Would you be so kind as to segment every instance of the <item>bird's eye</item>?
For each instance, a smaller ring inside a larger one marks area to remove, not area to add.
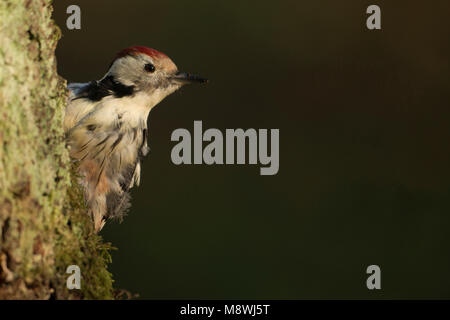
[[[155,70],[155,66],[153,64],[149,63],[147,64],[146,64],[144,68],[145,70],[145,71],[153,73]]]

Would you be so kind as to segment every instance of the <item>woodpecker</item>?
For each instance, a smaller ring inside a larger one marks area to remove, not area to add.
[[[150,110],[167,96],[183,86],[192,83],[204,83],[208,80],[189,73],[179,72],[177,67],[167,55],[154,49],[141,46],[133,46],[119,52],[102,79],[85,83],[68,83],[69,95],[63,123],[71,158],[76,162],[81,184],[83,188],[88,214],[92,217],[95,231],[100,231],[109,218],[122,218],[130,206],[129,190],[140,183],[141,160],[149,151],[147,144],[147,120]]]

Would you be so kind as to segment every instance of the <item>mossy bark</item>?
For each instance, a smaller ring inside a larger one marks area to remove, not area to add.
[[[55,48],[60,35],[51,18],[52,9],[50,0],[1,0],[0,5],[0,299],[68,299],[72,298],[103,299],[113,298],[112,279],[106,268],[110,260],[108,244],[103,243],[101,238],[92,232],[92,224],[84,211],[80,189],[75,182],[72,166],[65,143],[62,127],[63,114],[67,96],[65,80],[58,76],[56,70]],[[80,290],[67,290],[66,285],[66,267],[71,264],[80,266],[82,277]]]

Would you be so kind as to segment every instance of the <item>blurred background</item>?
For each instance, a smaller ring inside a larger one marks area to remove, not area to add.
[[[305,298],[450,298],[450,112],[449,107],[450,89],[449,70],[450,44],[449,1],[443,1],[227,1],[59,0],[54,2],[54,16],[63,33],[57,52],[59,74],[72,83],[101,79],[118,50],[133,45],[143,45],[155,48],[169,55],[181,70],[200,74],[210,79],[208,85],[187,87],[167,98],[152,111],[149,118],[150,155],[144,160],[141,187],[133,189],[132,210],[122,223],[108,223],[101,234],[116,247],[110,268],[117,286],[151,299],[184,298],[292,299]],[[203,120],[203,128],[280,128],[280,170],[276,176],[259,176],[259,165],[173,165],[170,158],[172,130],[185,127],[193,133],[193,120]],[[381,6],[382,31],[369,31],[366,27],[366,7],[372,4]],[[381,266],[381,290],[368,291],[366,267],[373,264]],[[81,30],[68,30],[66,8],[73,3],[81,7]]]

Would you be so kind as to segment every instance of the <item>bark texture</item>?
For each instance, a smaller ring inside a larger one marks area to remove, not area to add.
[[[75,182],[72,165],[69,158],[62,129],[62,122],[67,93],[65,80],[57,75],[56,68],[55,49],[60,33],[51,18],[52,9],[50,0],[1,0],[0,5],[0,299],[81,299],[107,299],[113,297],[112,278],[106,267],[110,260],[108,244],[92,232],[92,225],[85,212],[79,187]],[[73,264],[79,266],[82,274],[81,290],[67,290],[66,285],[66,267]]]

